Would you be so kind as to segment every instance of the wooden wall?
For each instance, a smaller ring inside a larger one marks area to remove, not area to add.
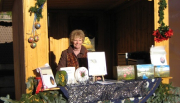
[[[129,52],[144,51],[149,52],[151,45],[154,45],[154,38],[152,35],[154,28],[154,13],[153,2],[150,2],[146,0],[142,0],[140,1],[135,3],[131,5],[126,5],[128,6],[121,10],[117,13],[117,31],[116,38],[117,46],[116,46],[118,54],[119,53]]]
[[[169,25],[172,30],[173,30],[174,34],[169,40],[169,58],[170,72],[170,76],[173,77],[172,81],[171,81],[173,84],[173,86],[180,87],[180,81],[179,83],[180,74],[179,76],[180,71],[179,66],[180,68],[180,48],[179,44],[180,32],[179,26],[180,28],[180,5],[179,7],[180,1],[178,0],[169,0]]]
[[[62,51],[68,48],[69,44],[68,33],[68,20],[67,13],[61,13],[53,12],[49,12],[49,22],[48,26],[49,26],[48,32],[50,34],[48,35],[49,41],[49,46],[50,50],[49,55],[50,60],[49,61],[51,67],[55,75],[57,65],[59,61],[61,54]]]
[[[97,17],[98,22],[97,24],[98,31],[97,29],[97,33],[95,36],[96,40],[95,41],[95,45],[96,51],[105,51],[106,57],[106,62],[108,74],[106,77],[108,78],[112,78],[113,76],[112,70],[113,66],[117,65],[117,53],[144,51],[149,52],[151,45],[154,45],[154,39],[152,35],[154,28],[154,13],[153,2],[149,2],[142,0],[129,5],[125,8],[114,11],[89,11],[63,10],[49,10],[49,23],[50,55],[50,65],[55,69],[59,60],[61,52],[67,48],[68,46],[68,40],[61,41],[61,39],[70,37],[69,36],[69,28],[70,24],[68,18],[72,16],[76,16],[78,15],[90,17],[89,16]]]
[[[107,65],[107,67],[111,67],[112,62],[110,62],[112,59],[110,55],[114,53],[109,52],[114,49],[111,43],[112,38],[111,34],[113,33],[109,30],[110,24],[111,22],[108,16],[106,15],[101,11],[91,11],[73,10],[69,10],[65,11],[61,10],[49,10],[49,37],[50,43],[49,41],[50,53],[50,64],[53,69],[53,70],[55,74],[55,68],[56,68],[60,58],[61,52],[66,49],[69,45],[69,41],[68,40],[70,31],[71,33],[72,25],[71,21],[72,22],[70,18],[76,17],[93,18],[94,22],[94,23],[90,24],[92,23],[85,21],[83,21],[88,23],[83,25],[85,26],[85,28],[83,27],[77,27],[77,29],[85,29],[85,32],[87,29],[87,33],[86,35],[90,32],[92,32],[88,30],[94,29],[91,31],[93,31],[95,38],[95,47],[96,51],[105,51],[106,55]],[[97,27],[97,30],[92,28],[91,25],[93,25]],[[107,24],[109,24],[109,28],[108,26]]]

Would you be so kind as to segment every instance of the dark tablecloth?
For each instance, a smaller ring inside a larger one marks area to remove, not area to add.
[[[104,84],[94,83],[90,83],[74,85],[69,85],[65,87],[61,87],[60,85],[60,89],[68,100],[69,103],[96,103],[100,101],[117,103],[120,103],[126,99],[126,100],[128,99],[134,102],[135,103],[143,103],[147,101],[147,100],[154,92],[159,85],[162,79],[160,78],[155,78],[155,79],[137,80],[123,81],[123,83]]]

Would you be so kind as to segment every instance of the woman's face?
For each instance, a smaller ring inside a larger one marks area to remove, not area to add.
[[[81,37],[80,39],[79,37],[77,38],[75,38],[73,42],[73,45],[75,49],[80,49],[83,42]]]

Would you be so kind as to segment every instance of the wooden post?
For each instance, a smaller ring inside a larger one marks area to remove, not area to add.
[[[165,84],[169,84],[170,79],[172,79],[172,77],[164,77],[166,78],[162,78],[162,83]]]
[[[41,26],[40,29],[37,30],[37,33],[40,34],[39,37],[40,38],[37,44],[36,48],[33,49],[30,47],[30,43],[28,42],[28,38],[33,35],[28,34],[26,33],[31,33],[32,31],[34,17],[34,13],[31,14],[33,15],[30,15],[29,10],[30,7],[36,5],[34,4],[38,1],[34,0],[15,0],[14,3],[12,15],[13,21],[13,40],[14,60],[14,68],[15,86],[15,90],[16,100],[18,100],[21,98],[22,94],[28,92],[27,90],[26,92],[26,85],[27,79],[31,76],[35,76],[34,72],[32,71],[34,70],[38,67],[42,66],[46,63],[49,63],[49,59],[48,34],[47,14],[47,3],[44,4],[42,12],[43,17],[39,22]]]
[[[158,11],[159,9],[159,5],[158,4],[159,0],[154,0],[154,28],[155,30],[158,29],[159,25],[158,21],[159,19]],[[158,43],[155,42],[155,46],[165,46],[166,54],[167,63],[169,66],[169,40],[168,40]],[[168,0],[166,0],[167,4],[167,8],[164,10],[164,23],[167,25],[169,25],[169,19],[168,4]]]

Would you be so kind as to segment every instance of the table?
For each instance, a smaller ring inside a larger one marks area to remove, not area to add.
[[[65,87],[59,87],[67,99],[69,103],[96,103],[100,101],[108,102],[119,103],[124,102],[122,101],[128,98],[129,98],[135,103],[142,103],[146,102],[149,97],[152,96],[156,89],[159,85],[162,80],[161,78],[155,78],[155,79],[137,80],[123,81],[123,83],[104,84],[95,83],[91,84],[89,83],[85,84],[69,85]]]

